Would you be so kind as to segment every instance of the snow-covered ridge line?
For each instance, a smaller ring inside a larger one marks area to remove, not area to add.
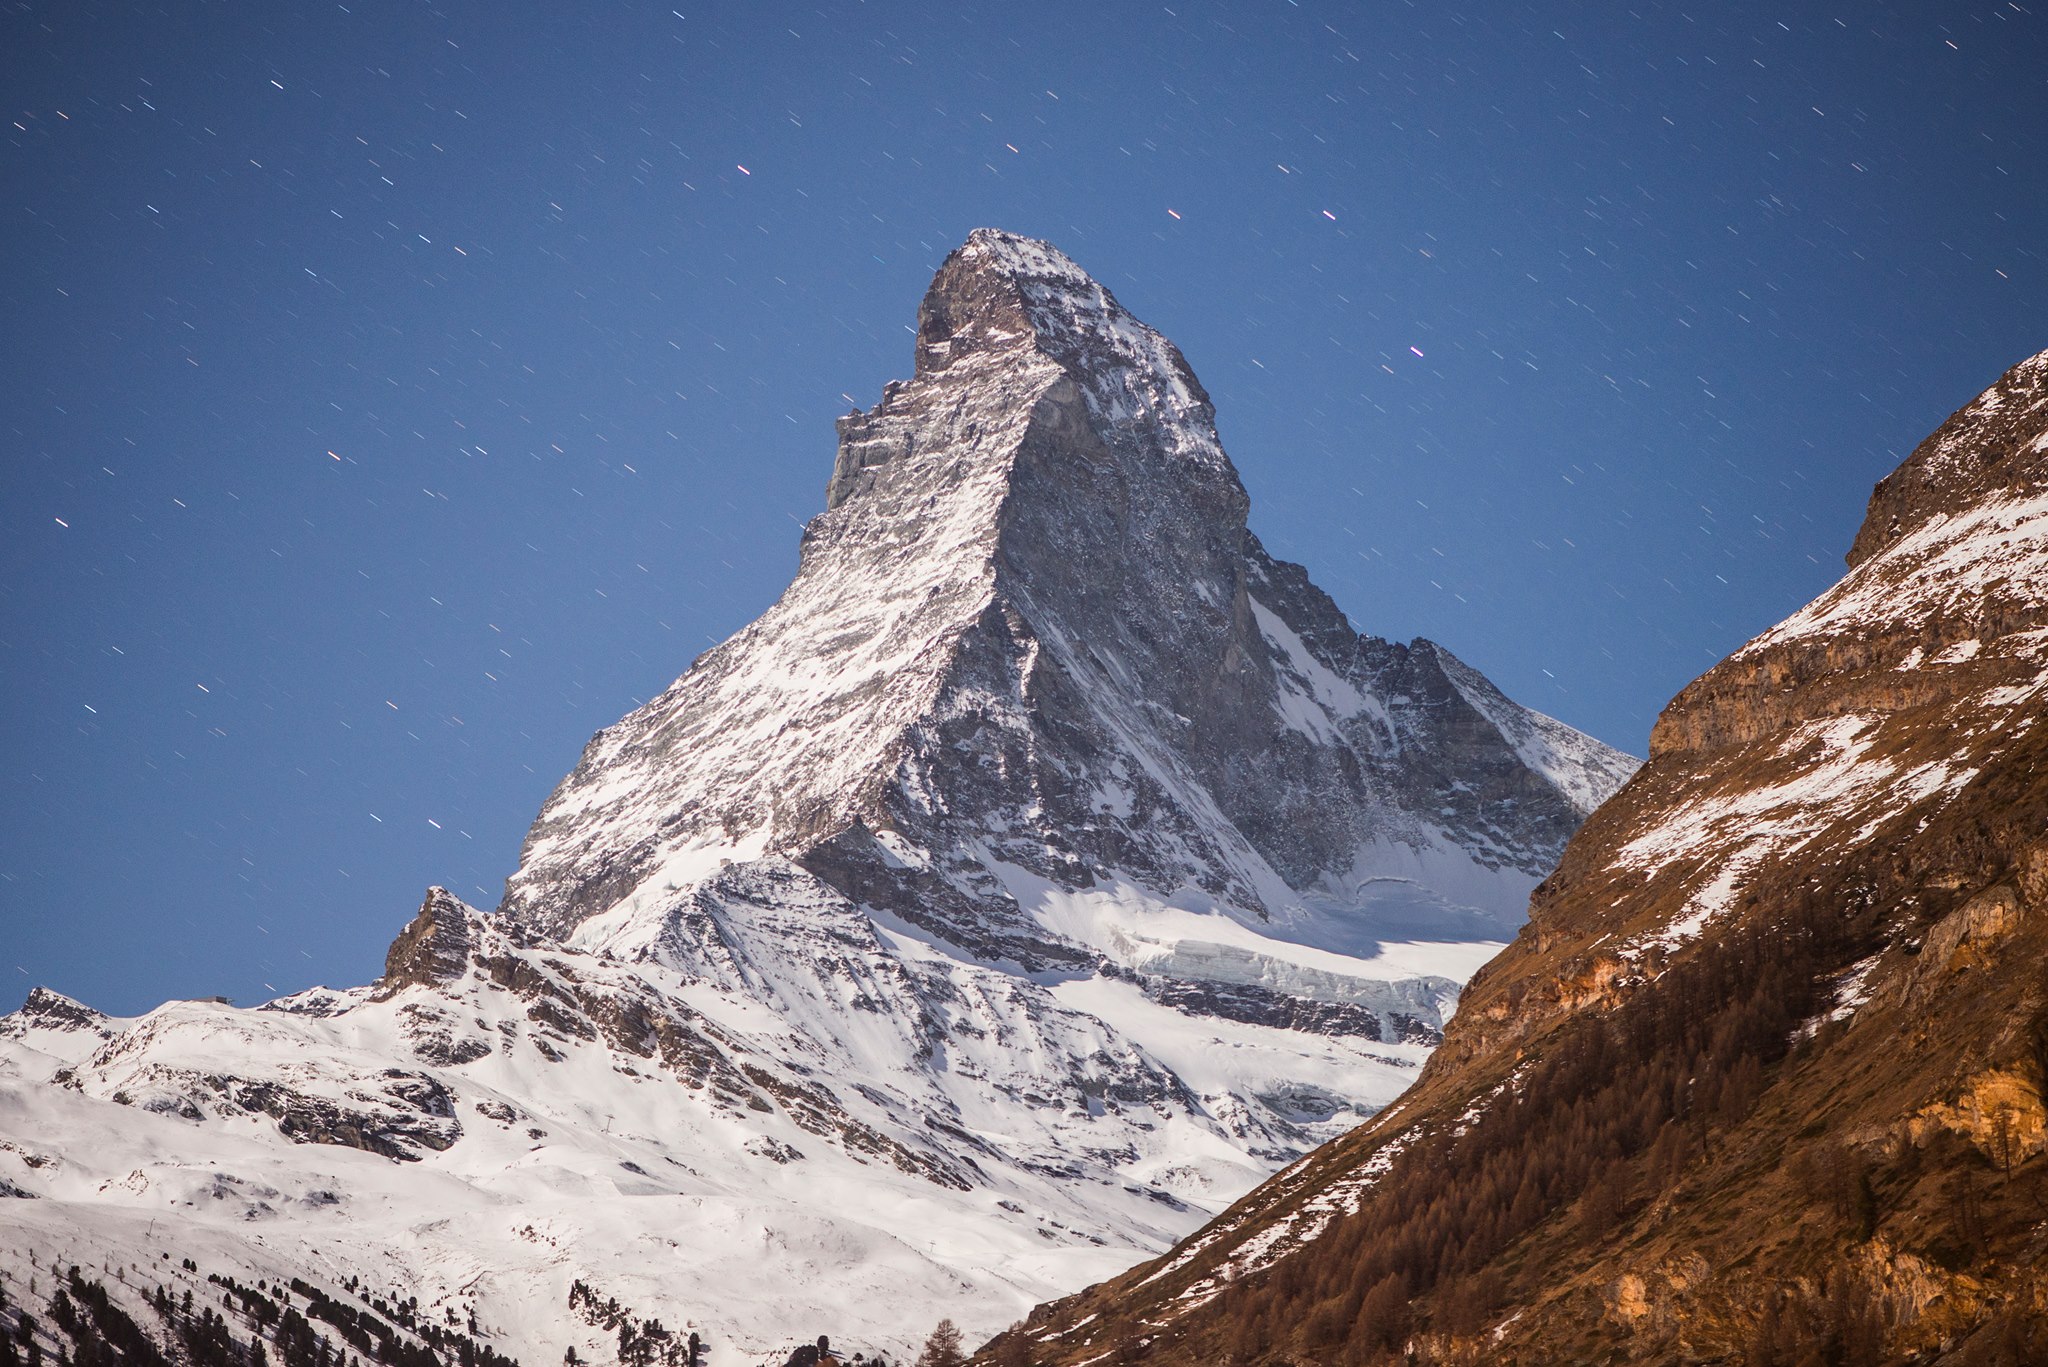
[[[1790,641],[1850,633],[1870,634],[1874,625],[1982,612],[2007,594],[2038,594],[2048,572],[2048,492],[2027,497],[1997,498],[1955,514],[1937,514],[1865,562],[1805,608],[1743,647],[1736,658],[1752,655]]]

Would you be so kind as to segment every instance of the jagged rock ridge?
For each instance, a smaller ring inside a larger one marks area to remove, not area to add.
[[[1033,1316],[1041,1354],[1080,1361],[1122,1344],[1202,1358],[1436,1362],[2030,1362],[2048,1360],[2048,1310],[2036,1272],[2048,1258],[2039,1215],[2048,1187],[2048,729],[2048,352],[2021,363],[1948,421],[1877,487],[1841,582],[1683,689],[1656,723],[1649,762],[1572,840],[1515,943],[1475,976],[1421,1081],[1394,1107],[1271,1180],[1166,1258]],[[1396,1248],[1416,1229],[1429,1231],[1427,1267]]]

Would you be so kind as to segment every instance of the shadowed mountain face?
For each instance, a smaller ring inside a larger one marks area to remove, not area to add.
[[[13,1220],[0,1259],[12,1287],[55,1261],[157,1263],[174,1228],[180,1278],[406,1289],[436,1323],[466,1323],[526,1361],[614,1360],[625,1324],[688,1326],[732,1354],[777,1361],[821,1332],[898,1358],[943,1314],[984,1335],[1035,1303],[1154,1255],[1289,1160],[1356,1125],[1413,1081],[1470,973],[1511,931],[1572,830],[1635,762],[1508,699],[1438,646],[1361,637],[1298,567],[1272,560],[1246,529],[1246,496],[1217,441],[1208,399],[1177,351],[1048,245],[982,230],[944,263],[920,312],[916,376],[843,421],[825,509],[806,529],[799,575],[777,605],[592,744],[540,814],[495,917],[433,890],[371,987],[303,994],[251,1010],[198,1001],[116,1021],[46,993],[0,1024],[0,1196]]]
[[[2048,1064],[2048,691],[2048,353],[2021,363],[1939,429],[1877,488],[1842,582],[1685,688],[1657,722],[1650,761],[1574,837],[1517,940],[1474,979],[1421,1080],[1398,1104],[1258,1189],[1168,1257],[1033,1315],[1041,1356],[1080,1361],[1122,1345],[1241,1361],[1878,1363],[1882,1361],[2048,1362],[2043,1084]]]

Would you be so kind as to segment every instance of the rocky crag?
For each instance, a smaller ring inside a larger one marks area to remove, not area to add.
[[[1045,244],[981,229],[942,266],[919,312],[916,378],[889,386],[877,409],[845,417],[825,511],[806,528],[797,580],[760,620],[702,658],[666,693],[596,738],[536,821],[501,910],[547,933],[685,960],[704,953],[687,927],[733,882],[766,869],[889,914],[978,958],[1032,969],[1086,969],[1112,947],[1047,913],[1051,897],[1131,894],[1221,910],[1261,932],[1342,915],[1321,932],[1339,951],[1422,918],[1437,935],[1456,925],[1474,939],[1519,923],[1527,888],[1550,869],[1569,834],[1634,762],[1508,700],[1438,645],[1361,637],[1299,567],[1273,560],[1246,528],[1247,496],[1217,440],[1211,403],[1179,352]]]
[[[1033,1315],[1033,1353],[1059,1362],[1150,1351],[1245,1362],[2031,1363],[2048,1360],[2044,1075],[2048,1066],[2048,590],[2048,353],[2021,363],[1929,437],[1876,491],[1840,583],[1682,690],[1656,724],[1649,762],[1574,838],[1513,945],[1477,975],[1421,1080],[1397,1105],[1268,1182],[1166,1258]]]

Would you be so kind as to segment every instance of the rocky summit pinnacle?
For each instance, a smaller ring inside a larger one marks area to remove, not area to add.
[[[898,916],[977,957],[1043,967],[1130,956],[1048,903],[1060,894],[1143,897],[1256,926],[1317,924],[1307,938],[1362,943],[1388,932],[1471,939],[1505,932],[1579,820],[1633,768],[1624,756],[1510,702],[1441,647],[1360,636],[1299,568],[1272,559],[1246,527],[1247,496],[1216,436],[1211,403],[1178,350],[1049,244],[981,228],[940,267],[920,310],[915,378],[888,386],[879,406],[844,418],[825,510],[806,527],[797,579],[764,617],[706,655],[660,697],[600,735],[539,814],[503,910],[554,934],[577,931],[619,949],[695,959],[687,927],[718,888],[768,859],[850,901]]]
[[[797,579],[764,617],[703,657],[660,697],[597,737],[538,817],[503,905],[513,917],[623,951],[694,962],[703,909],[765,869],[898,918],[983,961],[1077,968],[1136,952],[1074,903],[1164,906],[1341,951],[1387,938],[1482,939],[1506,933],[1573,828],[1633,767],[1626,757],[1510,702],[1441,647],[1360,636],[1299,568],[1272,559],[1246,527],[1247,496],[1217,438],[1210,401],[1178,350],[1049,244],[982,228],[941,265],[920,310],[915,378],[888,386],[876,408],[844,417],[825,510],[806,527]]]

